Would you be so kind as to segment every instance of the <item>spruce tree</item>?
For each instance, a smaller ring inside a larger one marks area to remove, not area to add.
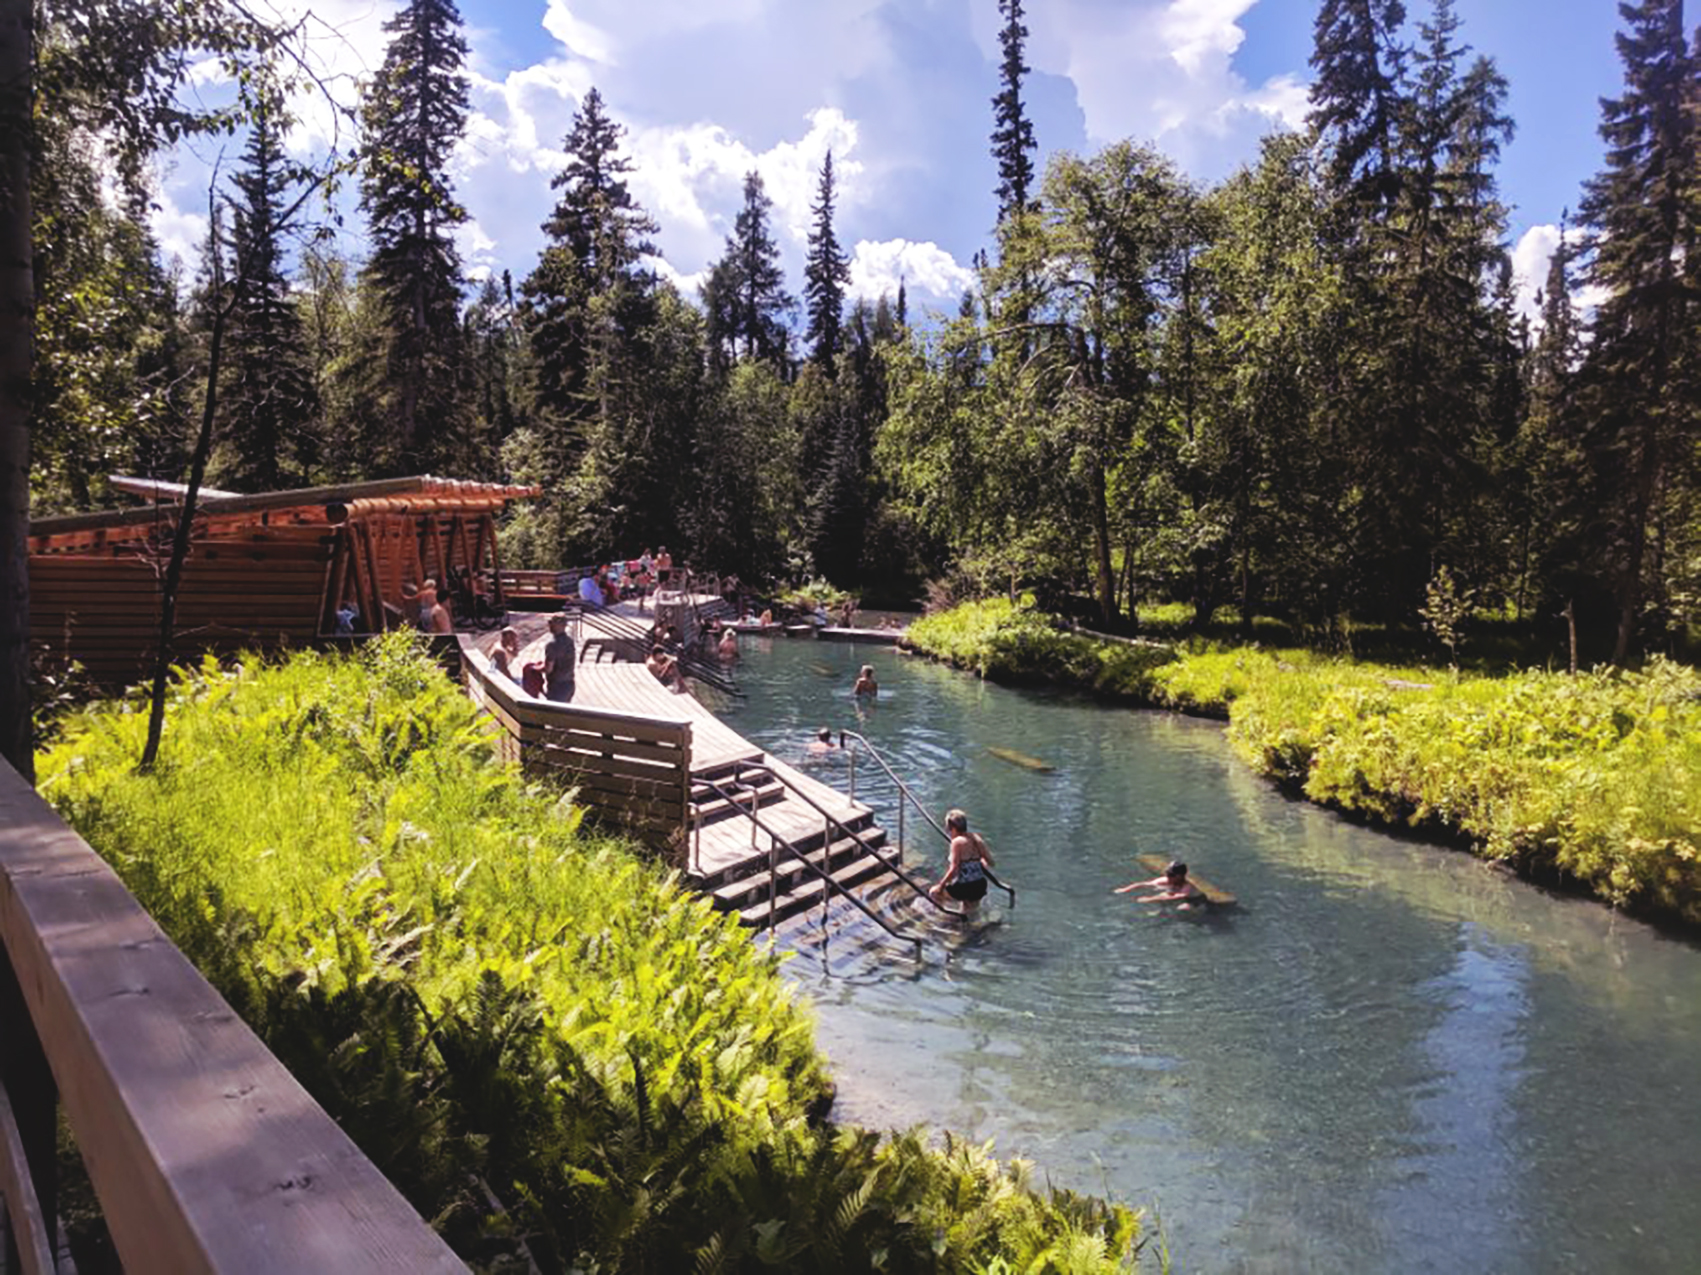
[[[829,376],[833,376],[840,347],[845,287],[850,278],[849,262],[838,241],[833,223],[835,194],[832,155],[829,149],[823,164],[816,202],[811,206],[815,221],[809,238],[805,271],[805,296],[808,321],[807,336],[811,350],[810,356]]]
[[[619,150],[624,129],[607,115],[600,92],[592,87],[577,112],[563,144],[569,162],[551,183],[561,194],[552,213],[542,226],[548,242],[538,266],[522,285],[525,321],[536,366],[537,405],[558,422],[570,421],[587,411],[595,323],[591,301],[604,297],[603,312],[608,314],[616,292],[630,292],[640,260],[656,252],[650,237],[660,228],[632,195],[626,179],[633,165]]]
[[[784,374],[788,369],[788,335],[784,320],[794,303],[784,289],[778,248],[769,225],[772,206],[759,173],[751,171],[744,180],[744,201],[720,262],[714,267],[704,290],[710,340],[745,358],[771,363]]]
[[[1331,183],[1337,193],[1372,206],[1388,204],[1394,196],[1395,151],[1404,52],[1396,36],[1405,17],[1403,0],[1323,0],[1314,26],[1314,49],[1310,62],[1314,72],[1309,123],[1328,149]]]
[[[280,237],[292,175],[282,150],[283,121],[274,100],[268,100],[256,111],[244,156],[243,170],[233,179],[240,197],[232,207],[232,250],[236,258],[228,275],[234,282],[227,351],[229,374],[223,397],[228,456],[220,480],[240,491],[265,492],[303,483],[315,462],[316,386],[302,317],[291,296]]]
[[[392,34],[383,65],[365,95],[364,113],[368,142],[360,202],[368,217],[373,250],[365,275],[380,295],[384,316],[385,407],[396,435],[380,441],[379,469],[414,473],[452,460],[467,417],[462,371],[460,305],[464,279],[451,231],[468,217],[455,201],[447,172],[450,158],[463,133],[468,106],[468,80],[462,69],[468,49],[454,0],[413,0],[383,27]]]
[[[1701,242],[1694,196],[1698,155],[1697,61],[1685,37],[1682,0],[1639,0],[1618,5],[1625,28],[1616,39],[1626,78],[1622,96],[1603,100],[1600,131],[1607,148],[1605,168],[1586,184],[1580,212],[1586,232],[1587,279],[1605,294],[1595,314],[1582,384],[1591,436],[1587,439],[1601,513],[1600,537],[1617,613],[1612,660],[1620,664],[1632,654],[1650,592],[1659,603],[1657,535],[1665,508],[1681,507],[1694,488],[1694,441],[1701,429],[1694,347],[1700,304],[1685,285],[1683,271]]]
[[[1035,176],[1033,153],[1037,146],[1033,125],[1026,115],[1021,82],[1030,69],[1024,61],[1024,47],[1028,32],[1023,20],[1022,0],[999,0],[999,11],[1005,20],[999,38],[1002,51],[1000,70],[1001,90],[993,99],[995,126],[991,135],[992,153],[998,164],[998,220],[1001,224],[1010,214],[1025,211],[1029,208],[1029,192]]]

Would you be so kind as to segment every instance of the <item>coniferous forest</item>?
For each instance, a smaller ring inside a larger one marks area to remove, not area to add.
[[[13,79],[9,228],[34,276],[11,274],[7,439],[13,517],[106,506],[111,472],[249,490],[425,472],[536,483],[546,491],[503,530],[506,563],[542,567],[583,563],[666,543],[693,565],[769,585],[820,578],[875,605],[1007,593],[1116,631],[1137,631],[1160,604],[1180,604],[1200,630],[1274,619],[1311,646],[1348,647],[1355,626],[1415,627],[1428,599],[1520,629],[1530,658],[1563,661],[1568,631],[1585,664],[1692,650],[1701,606],[1701,521],[1697,509],[1701,56],[1679,0],[1620,4],[1621,92],[1599,104],[1605,163],[1578,191],[1531,320],[1518,306],[1495,167],[1516,126],[1494,59],[1477,54],[1451,0],[1322,0],[1315,15],[1308,129],[1267,136],[1255,162],[1208,186],[1135,138],[1041,166],[1024,98],[1026,28],[1021,0],[999,0],[1001,56],[989,105],[998,221],[954,314],[914,313],[904,295],[851,298],[830,152],[820,167],[803,278],[787,280],[761,175],[751,171],[722,254],[688,296],[657,270],[657,220],[634,196],[623,128],[594,88],[578,103],[536,261],[471,282],[452,238],[465,216],[449,170],[468,118],[467,42],[453,0],[412,2],[388,22],[386,56],[350,104],[314,78],[302,29],[267,26],[242,8],[204,0],[169,11],[138,3],[25,6],[13,50],[33,51]],[[237,142],[207,190],[208,237],[193,273],[166,266],[150,229],[150,171],[175,145],[207,138]],[[305,161],[281,144],[304,93],[331,102],[338,145]],[[213,62],[237,89],[223,106],[185,105],[191,71]]]
[[[1137,628],[1142,607],[1181,601],[1204,626],[1215,616],[1277,616],[1324,644],[1355,623],[1413,624],[1439,573],[1480,611],[1528,623],[1557,642],[1569,607],[1590,663],[1684,646],[1701,611],[1696,429],[1700,401],[1701,59],[1678,0],[1621,3],[1622,92],[1600,105],[1607,161],[1579,192],[1531,323],[1517,309],[1496,162],[1515,127],[1495,60],[1475,52],[1451,0],[1325,0],[1316,12],[1309,130],[1268,136],[1255,163],[1209,187],[1136,138],[1040,167],[1023,97],[1025,28],[1022,0],[1000,0],[1002,56],[990,118],[999,211],[994,243],[953,315],[916,314],[900,295],[850,300],[830,153],[821,168],[803,279],[786,279],[762,177],[752,171],[724,251],[695,296],[683,295],[655,270],[657,219],[634,198],[622,127],[594,89],[577,108],[537,261],[472,284],[451,238],[464,216],[448,166],[467,119],[466,39],[453,0],[414,0],[389,25],[389,51],[347,118],[352,160],[313,168],[283,153],[289,94],[304,87],[291,38],[205,5],[166,20],[137,7],[44,7],[38,39],[31,197],[37,297],[31,503],[38,512],[101,506],[109,471],[181,480],[194,449],[216,315],[225,327],[207,482],[244,490],[420,472],[537,482],[547,491],[504,532],[511,565],[571,565],[666,542],[698,566],[770,583],[818,576],[880,604],[916,600],[930,580],[954,594],[1024,591],[1106,627]],[[210,197],[211,233],[194,277],[168,272],[148,231],[144,172],[163,145],[195,131],[238,131],[247,142]],[[244,75],[240,102],[196,117],[174,99],[191,56],[209,47]],[[368,253],[356,259],[321,225],[328,185],[354,192]]]

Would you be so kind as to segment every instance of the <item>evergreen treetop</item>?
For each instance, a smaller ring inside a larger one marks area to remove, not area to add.
[[[829,150],[823,163],[816,201],[812,205],[814,224],[809,238],[805,271],[805,296],[811,357],[829,376],[833,375],[840,346],[845,287],[850,278],[849,261],[838,241],[833,223],[835,194],[832,154]]]
[[[999,36],[1003,56],[1000,67],[1001,90],[993,99],[995,126],[991,135],[992,153],[998,164],[998,221],[1003,222],[1011,213],[1025,211],[1029,206],[1029,193],[1034,181],[1035,171],[1033,153],[1037,147],[1033,126],[1026,114],[1022,93],[1022,81],[1030,69],[1024,60],[1024,45],[1029,31],[1023,22],[1022,0],[999,0],[999,11],[1005,20]]]

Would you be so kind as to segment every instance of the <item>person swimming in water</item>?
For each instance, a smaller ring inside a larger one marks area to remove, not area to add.
[[[817,731],[815,739],[811,741],[807,747],[810,754],[822,754],[836,750],[838,746],[834,743],[831,730],[824,726]]]
[[[879,690],[873,666],[865,663],[861,668],[853,689],[853,694],[857,696],[878,696]]]
[[[969,831],[966,814],[961,810],[954,809],[947,814],[945,828],[951,839],[949,864],[944,876],[927,892],[934,902],[943,906],[942,893],[961,904],[963,917],[973,917],[988,888],[988,869],[994,866],[991,851],[982,837]]]
[[[1119,894],[1139,889],[1157,890],[1158,893],[1141,895],[1138,901],[1149,904],[1175,902],[1183,908],[1203,907],[1209,902],[1204,893],[1188,879],[1188,868],[1185,862],[1176,859],[1167,866],[1164,873],[1148,880],[1133,882],[1112,891]]]

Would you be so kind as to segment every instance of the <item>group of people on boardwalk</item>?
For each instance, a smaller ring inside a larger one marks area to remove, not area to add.
[[[520,664],[521,646],[518,631],[510,625],[501,631],[497,647],[490,654],[490,663],[496,672],[517,685],[528,695],[561,703],[572,702],[576,689],[575,673],[576,649],[564,615],[554,614],[548,620],[549,638],[544,647],[541,659]]]

